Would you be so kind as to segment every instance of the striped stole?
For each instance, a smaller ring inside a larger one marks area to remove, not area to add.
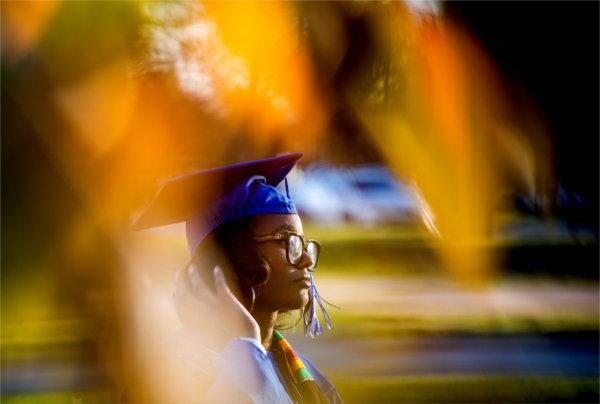
[[[315,380],[299,356],[279,331],[274,330],[273,335],[274,340],[281,351],[284,354],[285,360],[296,384],[300,384],[308,380]]]

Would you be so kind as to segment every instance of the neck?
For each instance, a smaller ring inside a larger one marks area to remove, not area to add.
[[[255,307],[252,312],[252,315],[258,324],[260,328],[261,336],[261,342],[264,347],[268,350],[271,345],[274,327],[277,319],[278,311],[262,309]]]

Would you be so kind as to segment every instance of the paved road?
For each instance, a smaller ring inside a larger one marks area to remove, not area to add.
[[[541,336],[459,337],[384,339],[329,340],[311,341],[304,338],[292,337],[293,344],[297,349],[322,367],[326,373],[368,376],[454,374],[514,374],[580,376],[597,376],[599,372],[599,359],[598,334],[588,333],[582,335],[545,337]]]

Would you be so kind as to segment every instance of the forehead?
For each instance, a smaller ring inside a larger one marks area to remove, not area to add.
[[[263,215],[254,216],[253,225],[255,234],[269,234],[281,230],[288,230],[293,231],[301,235],[303,234],[303,230],[301,220],[297,214],[267,214]]]

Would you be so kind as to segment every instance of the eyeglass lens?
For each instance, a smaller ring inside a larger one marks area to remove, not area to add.
[[[292,264],[297,264],[301,261],[303,252],[304,252],[304,247],[302,239],[296,235],[290,235],[288,242],[288,255],[290,260]],[[311,241],[307,243],[306,250],[307,254],[310,256],[312,261],[316,264],[318,257],[318,246],[313,242]]]
[[[313,262],[313,267],[312,265],[311,269],[316,267],[319,252],[318,247],[316,243],[312,241],[309,241],[306,249],[307,253],[311,258]]]
[[[290,235],[288,242],[288,255],[290,260],[292,264],[298,264],[302,256],[303,252],[303,245],[302,241],[300,237],[296,235]]]

